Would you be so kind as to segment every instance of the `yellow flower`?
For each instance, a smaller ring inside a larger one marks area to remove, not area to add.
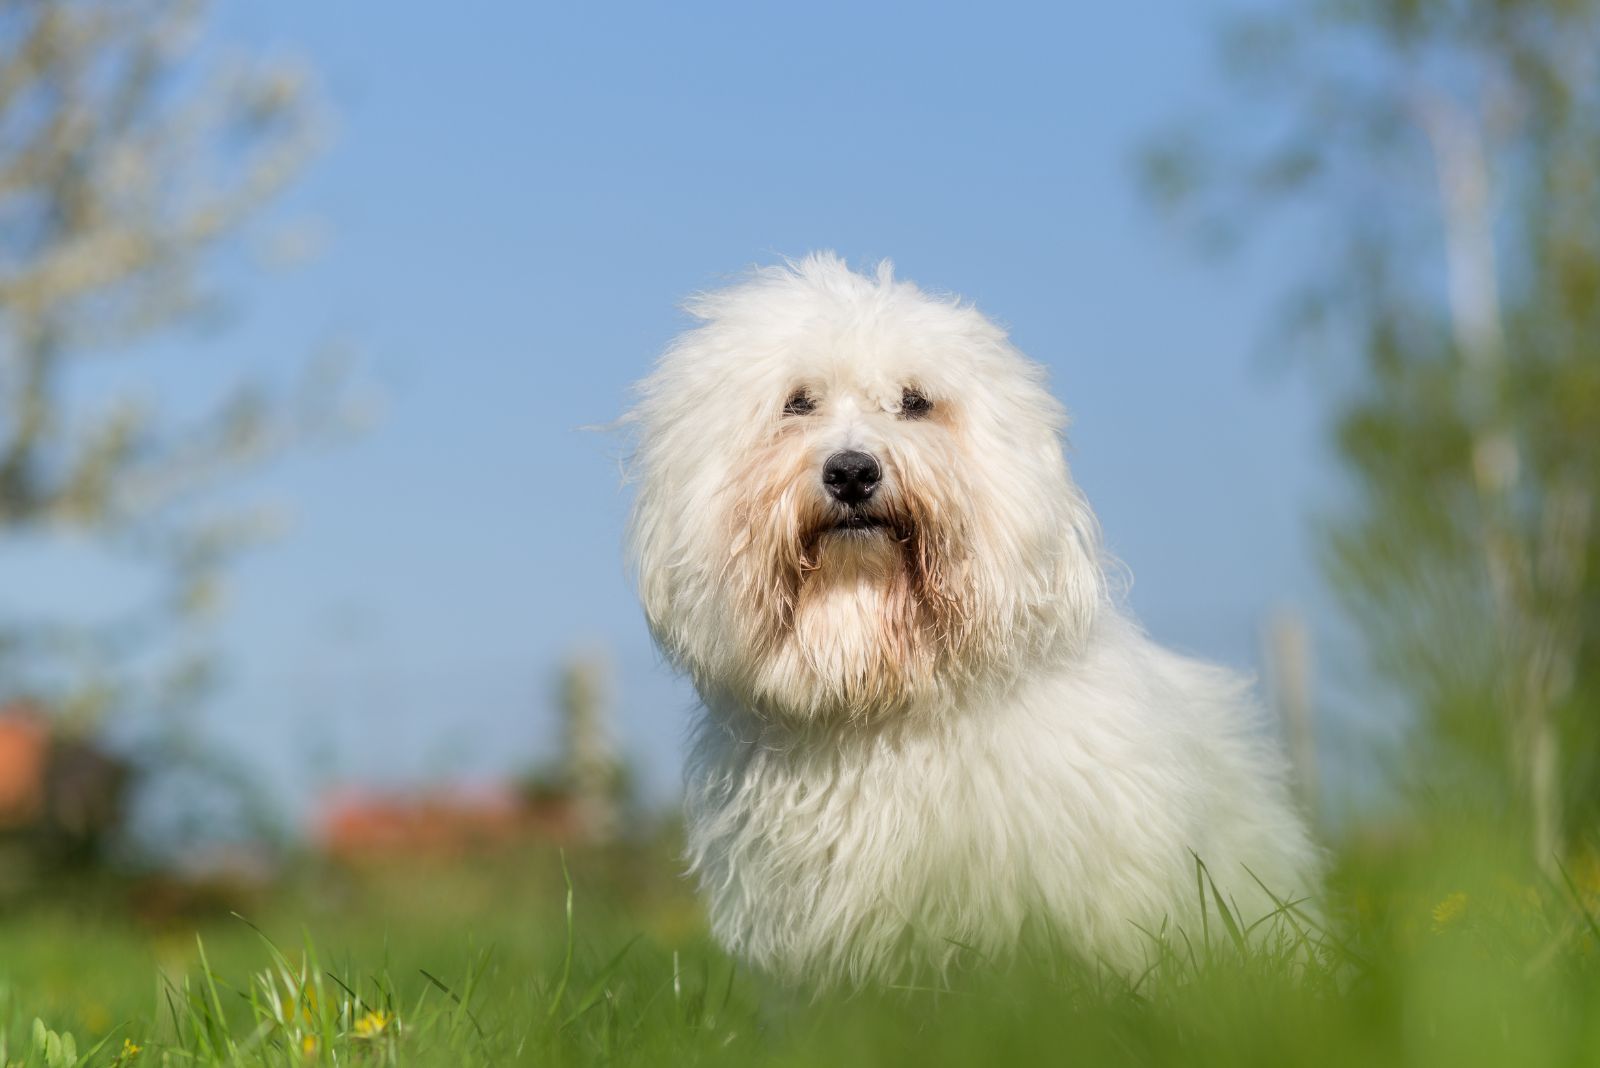
[[[134,1059],[142,1051],[141,1047],[128,1038],[125,1038],[121,1050],[111,1063],[115,1065],[123,1065]]]
[[[1458,891],[1448,895],[1433,908],[1432,913],[1435,931],[1441,931],[1454,924],[1464,915],[1468,904],[1468,897],[1466,893]]]
[[[303,1036],[301,1044],[302,1054],[307,1057],[312,1057],[316,1055],[317,1049],[317,1040],[315,1036],[310,1034]]]
[[[375,1039],[385,1031],[393,1020],[392,1015],[381,1011],[373,1010],[356,1021],[353,1031],[355,1037],[359,1039]]]

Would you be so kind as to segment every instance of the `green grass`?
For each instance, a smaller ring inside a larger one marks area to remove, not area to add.
[[[0,1065],[130,1064],[213,1065],[791,1064],[795,1065],[1052,1063],[1105,1064],[1570,1065],[1600,1063],[1600,881],[1586,863],[1551,881],[1516,867],[1510,843],[1473,840],[1438,829],[1424,840],[1344,849],[1330,891],[1331,928],[1291,951],[1239,952],[1227,928],[1249,920],[1213,910],[1213,940],[1165,937],[1166,959],[1153,974],[1129,980],[1048,956],[962,968],[939,989],[885,990],[812,1000],[762,986],[709,944],[690,896],[663,855],[573,857],[570,894],[556,853],[540,848],[514,858],[310,876],[247,905],[246,914],[150,927],[100,897],[60,898],[0,915]]]

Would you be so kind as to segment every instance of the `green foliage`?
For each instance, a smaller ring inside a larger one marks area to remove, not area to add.
[[[1600,809],[1600,433],[1600,166],[1600,5],[1590,0],[1343,0],[1301,4],[1237,23],[1228,37],[1227,64],[1242,88],[1227,133],[1174,133],[1150,151],[1146,172],[1153,193],[1206,234],[1238,235],[1260,223],[1265,206],[1279,206],[1299,229],[1305,267],[1279,345],[1300,351],[1317,342],[1346,357],[1334,420],[1335,444],[1351,479],[1324,526],[1328,571],[1366,642],[1376,669],[1416,711],[1416,745],[1406,761],[1416,785],[1474,809],[1478,817],[1531,826],[1530,846],[1547,864]]]
[[[219,575],[231,555],[263,534],[261,517],[208,507],[210,495],[308,431],[326,410],[251,382],[221,388],[208,410],[164,412],[134,385],[84,388],[110,375],[107,356],[149,357],[152,344],[215,315],[210,284],[219,247],[237,241],[265,203],[296,173],[310,146],[309,106],[303,76],[284,65],[230,63],[207,69],[199,50],[204,5],[190,0],[88,0],[74,3],[11,3],[0,9],[0,226],[7,236],[0,253],[0,547],[15,554],[55,545],[94,551],[146,580],[147,595],[109,620],[18,615],[12,606],[0,620],[0,701],[31,695],[88,726],[115,705],[179,700],[207,682],[204,649],[172,640],[216,605]],[[150,670],[152,650],[166,654],[159,669]],[[143,675],[127,666],[143,656]]]
[[[973,960],[921,987],[823,995],[774,989],[735,966],[676,915],[688,905],[682,886],[668,883],[646,893],[595,854],[573,857],[570,883],[550,852],[491,874],[480,864],[438,870],[419,865],[366,876],[359,894],[335,894],[313,885],[285,897],[258,926],[237,919],[206,925],[202,932],[141,931],[107,913],[93,919],[46,913],[0,920],[0,1064],[46,1065],[73,1053],[67,1031],[95,1040],[75,1061],[88,1068],[145,1064],[240,1065],[776,1064],[1011,1063],[1445,1066],[1583,1064],[1600,1045],[1600,869],[1591,856],[1555,881],[1508,860],[1505,841],[1465,824],[1436,824],[1432,845],[1355,842],[1338,857],[1331,901],[1281,904],[1295,916],[1302,938],[1264,946],[1251,943],[1249,918],[1219,899],[1199,864],[1196,890],[1209,904],[1213,938],[1152,931],[1155,964],[1145,974],[1125,976],[1051,954],[1025,952],[1011,962]],[[267,933],[305,920],[304,932],[286,943]]]

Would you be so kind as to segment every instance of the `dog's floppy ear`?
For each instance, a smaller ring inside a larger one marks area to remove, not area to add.
[[[703,417],[666,374],[660,371],[637,386],[641,401],[620,421],[633,446],[624,474],[636,491],[627,534],[627,562],[657,647],[675,667],[696,674],[708,668],[707,660],[728,656],[737,646],[736,622],[719,610],[717,592],[727,559],[719,549],[725,537],[717,497],[725,482],[720,468],[696,462],[707,451]]]
[[[1107,595],[1106,571],[1101,553],[1098,522],[1084,495],[1068,476],[1067,490],[1055,511],[1054,547],[1054,564],[1050,582],[1060,616],[1060,622],[1071,645],[1078,646],[1087,636]]]
[[[653,637],[672,660],[677,660],[677,643],[670,632],[674,594],[674,568],[667,558],[673,553],[670,547],[677,539],[675,532],[667,528],[671,514],[649,506],[650,486],[641,483],[631,517],[628,538],[628,563]]]
[[[641,440],[629,466],[628,477],[635,485],[636,496],[630,517],[627,544],[628,563],[653,637],[662,651],[676,667],[685,668],[692,652],[687,643],[695,625],[695,587],[708,584],[700,555],[694,551],[695,541],[705,536],[695,528],[693,519],[704,510],[674,502],[692,494],[692,487],[683,485],[682,472],[671,469],[658,454],[658,442]],[[635,434],[651,430],[647,425],[633,427]]]
[[[627,438],[630,453],[623,466],[624,482],[633,484],[635,496],[629,517],[625,548],[627,567],[637,589],[652,635],[660,648],[676,665],[682,654],[670,623],[677,584],[675,557],[681,555],[681,545],[686,535],[678,521],[681,513],[654,500],[670,491],[658,443],[651,438],[662,422],[664,405],[656,379],[648,378],[634,387],[640,395],[639,402],[612,426]]]
[[[1077,649],[1090,632],[1107,597],[1108,586],[1097,519],[1071,474],[1065,455],[1066,412],[1045,389],[1038,369],[1013,352],[1020,373],[1013,381],[1018,387],[1004,408],[1007,418],[991,418],[973,434],[978,461],[1007,458],[1003,463],[986,462],[980,482],[984,499],[977,510],[989,547],[979,552],[990,574],[986,586],[998,592],[999,624],[1011,632],[1004,642],[1012,655],[1049,655],[1049,649]]]

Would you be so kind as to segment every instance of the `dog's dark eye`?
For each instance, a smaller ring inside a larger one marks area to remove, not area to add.
[[[796,390],[788,399],[783,409],[783,415],[788,416],[806,415],[814,411],[816,407],[816,401],[804,390]]]
[[[900,413],[903,417],[915,419],[925,417],[932,412],[933,406],[932,402],[919,391],[913,388],[906,388],[903,392],[901,402]]]

